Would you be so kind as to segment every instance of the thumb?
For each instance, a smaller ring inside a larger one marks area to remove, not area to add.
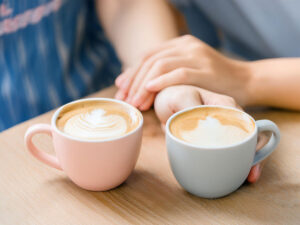
[[[253,183],[257,182],[261,174],[261,166],[262,165],[258,164],[254,166],[253,166],[250,171],[247,179],[249,181],[247,182]]]

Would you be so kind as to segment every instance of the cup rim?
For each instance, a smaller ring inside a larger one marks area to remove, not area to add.
[[[166,124],[166,134],[170,137],[175,141],[187,146],[203,150],[221,150],[227,148],[235,147],[240,145],[248,141],[254,137],[257,133],[257,127],[255,119],[252,116],[245,112],[239,109],[232,107],[228,106],[214,105],[199,105],[197,106],[189,107],[179,111],[170,116]],[[171,133],[170,128],[170,124],[174,118],[183,113],[189,111],[196,109],[197,108],[218,108],[227,109],[235,111],[242,113],[251,119],[255,125],[254,130],[251,135],[250,135],[241,141],[238,142],[230,145],[218,146],[202,146],[190,143],[189,143],[178,138]]]
[[[142,113],[136,108],[133,106],[123,101],[111,98],[99,97],[94,97],[90,98],[85,98],[73,101],[70,102],[59,107],[54,113],[51,120],[51,125],[54,130],[59,134],[67,138],[75,141],[91,143],[98,143],[115,141],[121,139],[122,139],[134,133],[142,127],[144,121]],[[100,140],[92,140],[80,138],[75,137],[67,134],[58,129],[56,125],[57,118],[63,108],[69,105],[79,103],[77,102],[82,102],[84,101],[99,101],[116,102],[126,106],[135,111],[139,114],[141,120],[140,121],[137,127],[132,130],[124,135],[119,136],[117,137]]]

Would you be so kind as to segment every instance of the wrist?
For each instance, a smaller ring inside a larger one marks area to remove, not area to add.
[[[240,106],[244,107],[249,106],[254,104],[255,100],[255,94],[253,90],[253,79],[254,73],[251,64],[251,62],[236,60],[231,60],[232,64],[231,63],[232,67],[231,73],[233,76],[232,84],[233,84],[230,88],[228,93],[224,93],[236,98],[235,99]]]
[[[257,70],[254,63],[253,62],[249,62],[243,61],[242,63],[241,61],[242,74],[246,77],[245,81],[245,85],[243,86],[244,90],[242,90],[243,94],[242,93],[243,98],[242,105],[244,106],[248,106],[259,105],[259,95],[257,87],[258,82],[257,78],[259,77]]]
[[[241,81],[239,86],[239,90],[236,94],[236,99],[241,106],[243,107],[257,105],[257,101],[256,82],[257,84],[256,78],[256,74],[255,67],[252,62],[242,61],[236,61],[236,73],[240,79],[236,79]]]

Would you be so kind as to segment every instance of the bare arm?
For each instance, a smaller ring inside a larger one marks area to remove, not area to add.
[[[249,83],[249,100],[248,105],[262,105],[299,110],[300,110],[300,58],[280,58],[278,59],[272,59],[260,60],[248,63],[250,68],[250,73],[252,74],[252,78]]]
[[[160,91],[165,88],[170,86],[184,84],[197,86],[211,91],[234,97],[237,102],[243,106],[259,105],[283,108],[296,110],[300,110],[300,58],[277,58],[253,61],[242,61],[230,58],[222,54],[209,46],[200,40],[190,35],[186,35],[166,42],[152,53],[146,61],[142,62],[133,84],[127,88],[128,90],[123,89],[123,92],[128,93],[123,99],[139,108],[143,110],[148,108],[152,102],[148,102],[149,96]],[[147,74],[143,74],[145,70]],[[148,68],[150,64],[152,67]],[[130,76],[131,74],[125,76]]]
[[[106,33],[116,49],[117,53],[125,67],[134,65],[145,52],[159,44],[178,35],[177,27],[175,21],[172,11],[167,3],[163,0],[97,0],[96,2],[97,12]]]

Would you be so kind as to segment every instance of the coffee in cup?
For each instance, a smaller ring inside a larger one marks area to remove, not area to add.
[[[36,124],[29,127],[25,135],[25,144],[32,155],[42,162],[54,168],[64,171],[73,182],[84,189],[96,191],[105,191],[116,187],[126,180],[134,168],[139,155],[142,138],[142,134],[143,118],[141,113],[134,107],[122,101],[106,98],[89,98],[75,101],[60,107],[54,114],[51,121],[51,125],[47,124]],[[52,137],[54,148],[56,155],[51,155],[44,152],[37,148],[33,142],[33,136],[39,133],[45,133]]]
[[[244,112],[234,108],[222,106],[206,106],[197,106],[185,109],[174,114],[168,119],[166,126],[166,141],[168,156],[172,171],[176,179],[183,188],[194,195],[207,198],[215,198],[224,196],[229,194],[236,190],[246,179],[252,166],[260,162],[271,154],[276,147],[280,139],[280,133],[276,124],[268,120],[263,120],[255,121],[251,116]],[[265,131],[271,132],[272,136],[266,145],[256,152],[258,140],[258,134]]]
[[[255,128],[255,123],[249,117],[242,113],[226,108],[212,107],[197,108],[183,113],[174,118],[170,124],[170,130],[173,135],[178,138],[189,143],[204,147],[217,147],[231,145],[242,141],[253,133]]]
[[[141,119],[137,111],[129,107],[116,102],[106,101],[82,101],[84,102],[79,102],[68,105],[62,109],[57,119],[56,124],[59,130],[71,136],[82,139],[95,140],[101,140],[119,137],[124,135],[130,132],[135,129],[139,124]]]

